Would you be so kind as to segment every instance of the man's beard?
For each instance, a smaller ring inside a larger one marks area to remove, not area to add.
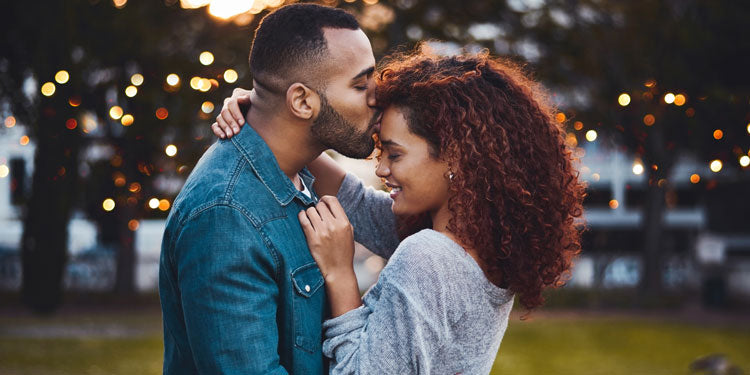
[[[325,95],[319,93],[321,101],[321,109],[319,115],[312,125],[311,130],[316,139],[323,144],[326,148],[330,148],[347,157],[361,159],[368,157],[372,152],[376,143],[369,132],[378,116],[373,116],[367,129],[363,133],[358,133],[355,125],[349,122],[337,111],[329,104]]]

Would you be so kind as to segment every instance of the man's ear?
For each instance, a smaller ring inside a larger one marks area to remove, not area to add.
[[[287,88],[286,99],[286,104],[292,114],[300,119],[309,120],[314,119],[318,114],[320,107],[320,97],[316,92],[300,82],[295,82]]]

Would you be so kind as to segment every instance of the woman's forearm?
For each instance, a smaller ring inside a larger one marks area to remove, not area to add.
[[[315,181],[313,186],[316,193],[320,196],[328,195],[332,196],[336,196],[346,175],[346,171],[342,168],[329,156],[324,151],[320,156],[308,164],[307,168],[315,177]]]
[[[357,308],[361,306],[362,304],[356,277],[353,268],[345,272],[337,273],[332,273],[326,276],[325,280],[326,290],[331,309],[332,317],[337,317]]]

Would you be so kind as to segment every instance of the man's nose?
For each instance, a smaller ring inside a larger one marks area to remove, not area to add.
[[[367,97],[367,102],[368,106],[373,107],[377,107],[377,103],[376,99],[375,94],[376,83],[374,78],[370,78],[368,82]]]

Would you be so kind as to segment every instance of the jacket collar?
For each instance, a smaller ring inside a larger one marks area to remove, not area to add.
[[[308,206],[317,203],[317,197],[312,188],[314,178],[310,172],[305,168],[300,172],[300,176],[304,181],[308,188],[311,192],[312,198],[309,198],[296,188],[292,182],[280,168],[274,155],[266,143],[258,133],[246,122],[240,132],[230,139],[233,144],[242,154],[260,180],[276,199],[280,205],[285,206],[289,204],[295,197],[300,199],[304,205]]]

